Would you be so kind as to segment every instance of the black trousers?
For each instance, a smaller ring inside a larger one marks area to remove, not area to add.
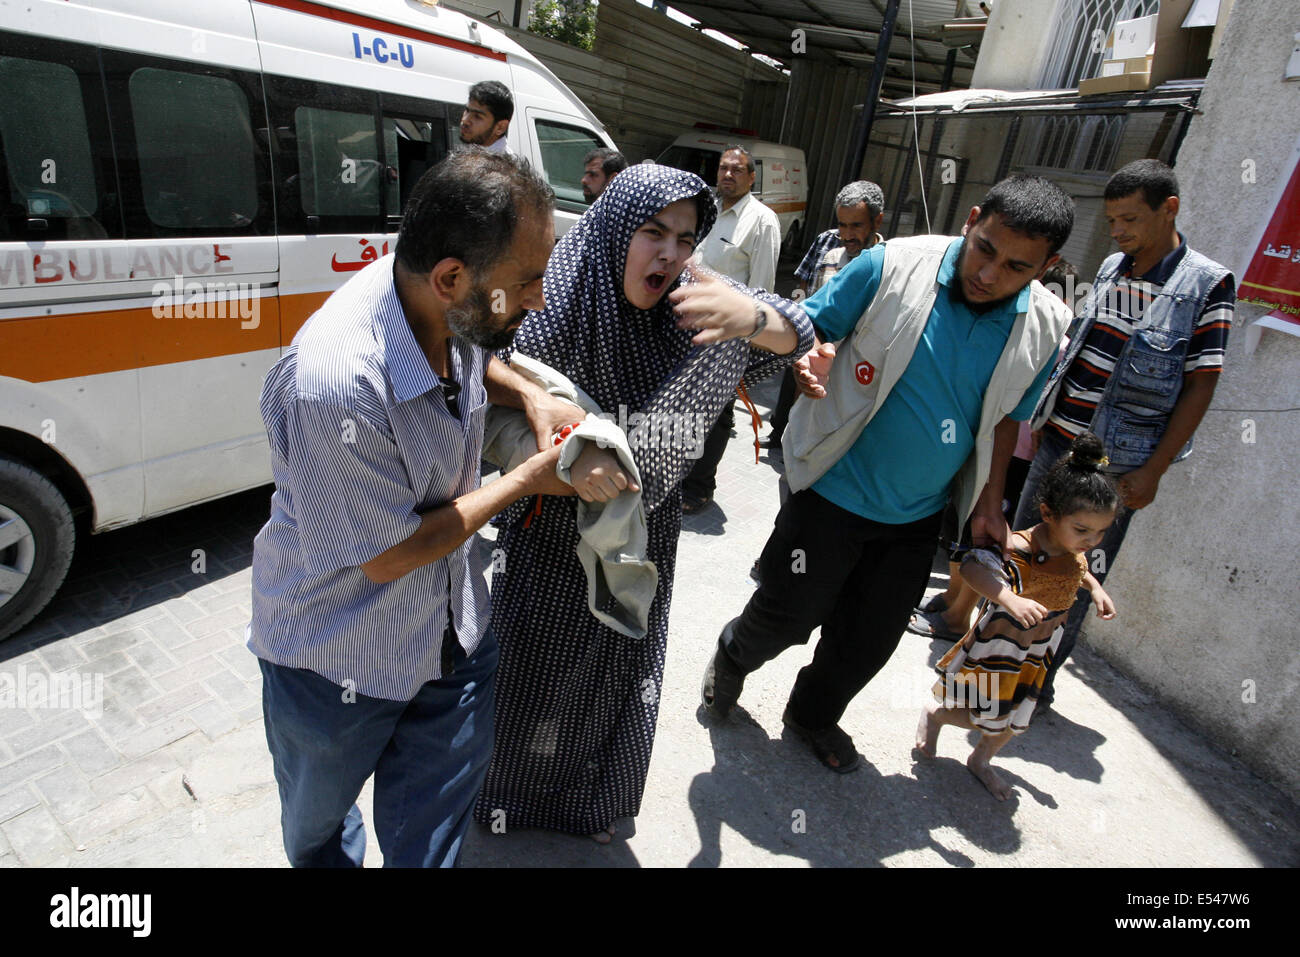
[[[728,402],[706,438],[700,458],[696,460],[682,484],[683,492],[703,498],[712,497],[716,489],[716,471],[735,425],[734,398]]]
[[[774,443],[779,445],[788,421],[790,411],[798,394],[793,369],[787,368],[783,374],[777,402],[769,421],[771,428],[770,440]]]
[[[819,731],[838,723],[848,705],[891,657],[928,582],[942,512],[902,526],[877,523],[841,508],[809,489],[791,495],[777,515],[774,529],[760,557],[760,585],[740,616],[725,626],[719,643],[738,668],[748,674],[792,645],[807,643],[813,628],[822,627],[813,661],[799,672],[789,703],[792,718],[802,725]]]

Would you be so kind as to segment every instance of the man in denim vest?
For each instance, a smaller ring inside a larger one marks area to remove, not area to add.
[[[1105,216],[1120,252],[1105,259],[1070,331],[1070,340],[1032,421],[1041,439],[1021,496],[1013,528],[1026,528],[1038,522],[1037,490],[1042,477],[1078,433],[1089,429],[1102,438],[1126,506],[1089,560],[1092,573],[1102,582],[1112,566],[1134,513],[1152,503],[1166,469],[1190,453],[1193,435],[1211,401],[1221,370],[1235,303],[1235,281],[1229,270],[1189,248],[1174,224],[1180,202],[1176,177],[1170,168],[1157,160],[1145,159],[1128,164],[1111,177],[1104,190]],[[1055,674],[1074,646],[1089,603],[1086,594],[1071,608],[1059,650],[1039,697],[1040,709],[1051,704]]]

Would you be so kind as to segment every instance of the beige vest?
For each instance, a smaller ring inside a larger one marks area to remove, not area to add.
[[[905,371],[928,319],[939,287],[938,271],[952,237],[920,236],[886,242],[881,281],[874,298],[850,334],[838,346],[824,399],[812,399],[801,395],[792,408],[782,444],[787,481],[794,492],[811,486],[849,450]],[[1018,314],[985,394],[974,451],[953,479],[952,496],[962,523],[969,517],[990,473],[994,427],[1018,405],[1037,373],[1053,358],[1070,319],[1068,308],[1035,280],[1030,283],[1028,312]]]

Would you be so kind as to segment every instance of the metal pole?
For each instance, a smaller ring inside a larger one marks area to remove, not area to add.
[[[896,236],[902,207],[909,195],[910,189],[910,182],[914,165],[912,161],[911,151],[917,142],[914,130],[909,126],[907,134],[911,139],[910,145],[905,138],[903,155],[904,164],[901,182],[896,194],[890,223],[887,236]],[[913,221],[913,234],[918,234],[919,217],[914,214]]]
[[[928,152],[925,165],[923,187],[927,189],[932,188],[934,167],[938,157],[938,149],[945,123],[939,116],[935,116],[932,123]],[[949,49],[940,89],[946,91],[951,88],[952,80],[956,60],[957,48]]]
[[[941,83],[941,91],[946,91],[951,88],[957,53],[957,48],[953,48],[948,51]]]
[[[846,184],[858,178],[864,160],[887,64],[890,45],[899,7],[900,0],[888,0],[874,56],[872,71],[863,103],[863,112],[855,131],[854,137],[843,172],[842,183]]]

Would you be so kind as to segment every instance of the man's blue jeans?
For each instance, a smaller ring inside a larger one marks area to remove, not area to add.
[[[1035,501],[1042,480],[1053,464],[1069,450],[1069,444],[1051,432],[1044,430],[1038,450],[1031,464],[1021,495],[1015,519],[1012,525],[1013,530],[1024,530],[1041,522],[1041,513]],[[1092,606],[1090,593],[1081,588],[1076,599],[1068,614],[1056,656],[1046,676],[1038,698],[1040,702],[1050,704],[1054,697],[1054,679],[1058,670],[1071,653],[1077,641],[1080,629]],[[1116,558],[1134,513],[1131,509],[1121,508],[1118,517],[1104,535],[1099,547],[1105,558],[1098,562],[1095,548],[1087,554],[1089,569],[1100,584],[1104,581]]]
[[[457,647],[452,675],[424,684],[413,699],[405,703],[370,697],[346,689],[309,670],[289,668],[261,660],[265,728],[281,800],[284,847],[291,865],[297,867],[361,867],[365,850],[365,832],[356,797],[373,772],[375,827],[386,866],[449,867],[456,864],[474,803],[485,777],[493,743],[494,683],[499,650],[490,630],[471,659]]]

